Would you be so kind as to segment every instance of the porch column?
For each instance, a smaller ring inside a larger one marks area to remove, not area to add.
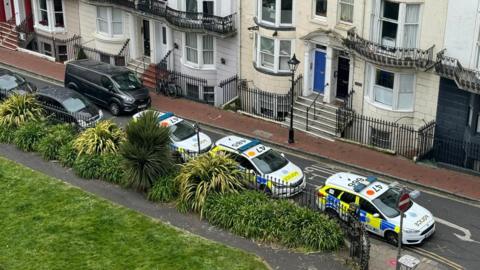
[[[327,47],[326,59],[325,74],[325,82],[326,86],[324,90],[324,96],[323,101],[327,103],[331,103],[334,99],[333,94],[334,94],[332,90],[332,70],[333,64],[332,66],[333,52],[333,48],[329,47]]]
[[[14,12],[16,12],[12,15],[15,16],[16,24],[17,26],[20,25],[24,17],[23,15],[22,17],[22,12],[24,9],[23,4],[22,6],[22,1],[18,0],[13,0]]]
[[[151,63],[155,63],[159,62],[158,58],[162,59],[161,58],[160,54],[159,56],[156,49],[157,45],[156,42],[158,37],[160,40],[160,38],[156,33],[157,26],[154,20],[150,19],[148,19],[150,27],[149,25],[150,47],[150,61]]]
[[[306,41],[304,43],[304,62],[303,60],[304,66],[303,83],[302,96],[309,96],[312,92],[311,88],[310,87],[310,78],[312,75],[310,54],[311,50],[311,46],[310,42]]]

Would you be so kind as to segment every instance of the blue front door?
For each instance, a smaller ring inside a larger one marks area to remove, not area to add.
[[[315,61],[314,74],[314,78],[313,89],[315,92],[322,93],[324,92],[325,80],[325,74],[326,56],[325,52],[317,51],[315,51]]]

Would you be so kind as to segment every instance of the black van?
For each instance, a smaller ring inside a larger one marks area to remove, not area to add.
[[[144,109],[150,106],[151,102],[148,89],[146,89],[134,73],[124,67],[120,67],[93,60],[84,59],[69,62],[66,66],[65,79],[65,87],[75,90],[84,95],[93,102],[101,106],[108,108],[113,115],[117,115],[122,112],[131,112]]]

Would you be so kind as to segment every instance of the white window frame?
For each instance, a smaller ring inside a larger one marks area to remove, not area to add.
[[[386,69],[377,67],[371,64],[367,64],[365,71],[365,83],[366,87],[365,96],[366,100],[373,105],[380,108],[387,110],[402,112],[413,112],[415,106],[416,84],[416,73],[400,73],[396,72]],[[394,84],[392,94],[392,106],[382,103],[376,101],[375,96],[376,76],[376,70],[380,70],[394,74]],[[400,90],[400,76],[404,75],[413,76],[412,102],[410,108],[399,108]]]
[[[316,14],[316,10],[317,0],[313,0],[312,3],[312,17],[317,20],[319,20],[325,22],[328,15],[328,0],[326,0],[327,2],[327,9],[325,13],[325,16],[319,15]]]
[[[477,116],[476,131],[476,133],[480,133],[480,113],[478,113]]]
[[[115,9],[119,11],[120,11],[121,17],[121,21],[115,21],[115,23],[121,23],[122,25],[122,33],[120,34],[114,34],[113,29],[113,10],[116,8],[111,7],[107,7],[97,6],[96,9],[96,15],[95,13],[96,18],[95,23],[96,21],[96,33],[99,35],[110,38],[119,38],[124,37],[125,31],[125,21],[124,12],[120,9]],[[107,10],[107,32],[101,32],[99,26],[99,20],[101,20],[98,16],[98,9],[100,8],[106,8]]]
[[[204,53],[203,46],[203,37],[207,35],[201,34],[195,34],[197,38],[197,46],[196,51],[197,49],[197,55],[198,63],[192,62],[187,59],[187,54],[186,37],[187,33],[182,34],[183,42],[183,55],[182,60],[184,64],[192,68],[199,69],[206,69],[208,70],[215,69],[216,65],[216,39],[213,35],[212,37],[213,47],[213,63],[211,64],[204,64],[204,61],[203,57]]]
[[[217,14],[217,0],[197,0],[197,13],[203,13],[203,2],[213,2],[214,8],[214,16],[218,15]],[[182,7],[180,7],[182,11],[186,12],[187,7],[186,5],[186,1],[184,0],[182,1],[178,1],[182,4],[179,5]]]
[[[63,27],[56,27],[56,23],[55,14],[56,13],[54,9],[54,0],[45,0],[46,2],[48,25],[44,25],[40,24],[41,14],[40,4],[39,0],[34,0],[33,3],[35,23],[35,28],[48,32],[64,32],[67,26],[66,26],[65,5],[64,0],[61,0],[62,7],[63,21]]]
[[[274,73],[283,73],[290,72],[290,70],[281,70],[280,67],[280,41],[290,41],[291,46],[290,47],[291,50],[290,55],[290,59],[293,55],[293,53],[295,49],[295,40],[293,39],[280,39],[274,38],[267,36],[263,36],[259,34],[256,34],[256,42],[257,46],[255,54],[256,58],[254,60],[255,63],[257,68],[262,69],[273,72]],[[274,41],[274,61],[273,68],[270,68],[262,66],[261,59],[261,40],[262,36],[264,38],[273,39]]]
[[[345,24],[349,24],[349,25],[353,24],[353,22],[355,11],[355,0],[351,1],[354,3],[345,2],[348,0],[338,0],[338,21]],[[341,19],[342,6],[347,5],[352,7],[353,13],[352,11],[352,16],[351,21],[346,21]]]
[[[274,27],[290,27],[294,25],[295,23],[295,5],[296,0],[291,0],[292,2],[292,14],[291,23],[281,23],[281,1],[283,0],[275,0],[275,21],[273,24],[272,22],[263,20],[262,15],[262,4],[263,0],[257,0],[257,7],[256,9],[257,13],[256,15],[259,22],[266,25],[270,25]]]
[[[382,45],[382,21],[392,22],[397,24],[397,30],[395,42],[395,47],[404,47],[404,39],[406,15],[406,11],[407,5],[419,5],[418,23],[416,23],[417,27],[416,40],[415,48],[419,47],[421,35],[420,35],[422,24],[423,9],[424,5],[421,3],[400,3],[395,1],[381,0],[376,0],[374,7],[374,13],[372,13],[372,25],[371,34],[372,40]],[[383,10],[385,2],[390,2],[397,3],[399,6],[398,17],[397,21],[387,18],[383,18]]]

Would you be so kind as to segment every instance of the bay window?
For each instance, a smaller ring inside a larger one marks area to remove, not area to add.
[[[123,12],[119,9],[109,7],[105,7],[97,6],[97,33],[101,34],[108,37],[115,37],[123,35]]]
[[[374,17],[377,17],[373,26],[372,35],[377,42],[385,46],[390,47],[417,48],[418,44],[420,13],[420,4],[411,4],[392,2],[385,0],[377,0],[376,11]],[[341,0],[342,2],[346,2],[345,0]]]
[[[34,3],[34,7],[36,10],[35,15],[36,21],[36,26],[41,28],[46,31],[62,31],[65,25],[64,20],[64,15],[63,0],[36,0]]]
[[[396,73],[374,67],[373,65],[366,65],[366,90],[365,94],[368,99],[374,103],[388,109],[402,111],[409,111],[413,110],[414,100],[415,76],[414,74],[410,74]]]
[[[255,42],[255,57],[254,61],[257,67],[266,69],[273,72],[289,72],[289,67],[288,62],[292,55],[292,48],[293,48],[291,40],[281,40],[263,36],[257,35]]]
[[[258,0],[258,12],[257,16],[259,20],[264,23],[273,25],[275,26],[292,25],[293,21],[293,0]]]
[[[185,47],[184,51],[186,56],[186,63],[198,68],[207,67],[211,67],[215,65],[214,58],[214,54],[215,50],[214,43],[214,37],[209,35],[204,35],[193,33],[185,33]]]
[[[344,22],[351,23],[353,22],[354,2],[354,0],[339,0],[340,12],[339,17],[340,21]]]

